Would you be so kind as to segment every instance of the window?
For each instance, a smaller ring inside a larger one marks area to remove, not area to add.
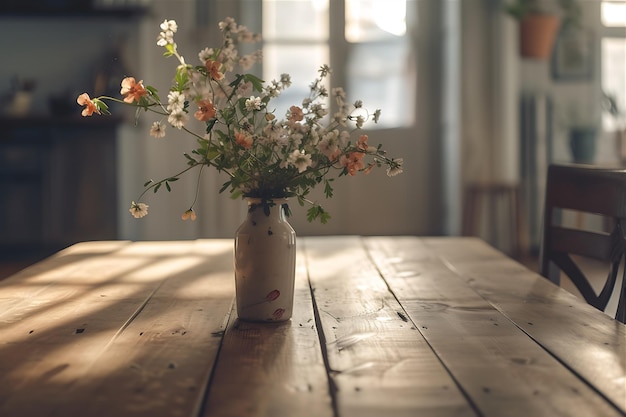
[[[284,115],[290,106],[298,103],[309,94],[309,85],[318,75],[318,67],[329,63],[329,23],[328,0],[263,0],[263,10],[262,32],[264,41],[263,52],[263,78],[267,81],[279,78],[282,73],[290,74],[293,84],[272,102],[276,107],[276,115],[280,117]]]
[[[290,73],[293,83],[274,103],[277,107],[276,114],[283,115],[289,106],[298,102],[309,93],[309,85],[317,76],[317,69],[324,64],[330,64],[334,73],[340,73],[345,82],[333,82],[345,87],[349,98],[362,100],[368,110],[384,109],[378,125],[369,124],[368,128],[380,127],[389,128],[411,126],[414,116],[414,94],[405,94],[412,90],[407,87],[415,77],[410,64],[410,49],[406,0],[263,0],[263,15],[264,57],[263,77],[267,80],[275,79],[282,73]],[[331,7],[343,6],[345,17],[344,21],[331,18]],[[330,61],[339,47],[345,51],[345,59]],[[343,34],[343,38],[331,40],[330,33]]]
[[[602,65],[601,79],[603,91],[614,98],[618,109],[624,114],[626,111],[626,0],[604,0],[601,5],[601,16],[603,31],[601,43]],[[608,131],[613,131],[620,128],[625,128],[622,124],[624,115],[621,122],[617,119],[606,113],[603,115],[603,127]]]

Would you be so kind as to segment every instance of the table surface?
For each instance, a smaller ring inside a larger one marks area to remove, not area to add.
[[[626,327],[475,238],[375,237],[335,236],[298,238],[294,318],[284,323],[246,323],[235,318],[232,240],[206,240],[171,242],[84,242],[71,247],[0,282],[0,416],[124,417],[129,416],[273,416],[303,417],[432,416],[626,416]]]

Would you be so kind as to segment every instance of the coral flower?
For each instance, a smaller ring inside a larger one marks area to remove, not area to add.
[[[369,150],[368,149],[367,141],[368,139],[368,135],[362,134],[364,135],[360,135],[357,146],[361,149],[365,151]]]
[[[355,176],[357,172],[365,167],[363,160],[364,154],[360,152],[353,152],[348,154],[341,157],[340,162],[341,165],[347,168],[348,174],[352,176]]]
[[[197,217],[195,212],[194,210],[190,208],[183,213],[181,217],[182,220],[185,221],[190,219],[191,221],[195,221]]]
[[[218,62],[213,60],[208,60],[205,62],[205,66],[208,72],[210,77],[214,80],[218,81],[224,78],[224,74],[220,71],[221,63]]]
[[[139,102],[142,96],[147,95],[147,91],[143,85],[143,81],[136,82],[135,78],[131,77],[127,77],[122,80],[120,94],[124,96],[124,102],[131,103],[134,101]]]
[[[239,145],[247,149],[251,149],[253,142],[253,137],[249,135],[244,132],[238,131],[236,131],[234,137],[235,135],[235,142]]]
[[[215,118],[216,114],[216,110],[214,104],[209,100],[202,100],[197,102],[199,109],[195,112],[194,116],[197,120],[202,121],[207,121]]]
[[[293,122],[302,121],[304,117],[303,112],[303,111],[300,107],[296,106],[291,106],[289,110],[289,115],[288,119]]]
[[[92,101],[87,93],[82,93],[77,99],[77,103],[82,106],[86,106],[81,113],[83,117],[90,116],[94,113],[101,114],[94,102]]]

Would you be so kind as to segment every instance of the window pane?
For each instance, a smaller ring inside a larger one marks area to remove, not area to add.
[[[602,38],[602,88],[604,92],[615,97],[617,103],[617,107],[623,115],[626,110],[626,38]],[[611,131],[617,129],[616,120],[612,117],[605,113],[603,117],[603,125],[606,130]]]
[[[347,41],[354,42],[374,41],[387,39],[394,36],[403,36],[406,32],[406,0],[346,0],[345,7],[346,15],[345,36]]]
[[[603,1],[601,6],[601,10],[602,22],[604,26],[611,27],[615,27],[626,26],[626,0],[615,0],[611,1]]]
[[[263,71],[263,78],[267,81],[280,78],[281,73],[289,73],[293,84],[271,102],[276,108],[275,116],[281,118],[291,105],[301,105],[302,100],[308,96],[310,91],[309,85],[318,77],[318,68],[329,62],[329,52],[327,44],[315,45],[274,45],[264,46]]]
[[[414,79],[415,75],[408,64],[410,55],[407,42],[391,42],[389,43],[366,43],[353,45],[349,58],[347,71],[349,75],[347,89],[351,100],[357,98],[362,100],[365,108],[372,112],[377,109],[383,109],[378,125],[368,125],[368,128],[379,128],[408,126],[413,122],[414,108],[414,84],[408,80]]]
[[[328,40],[328,0],[290,0],[272,1],[265,0],[263,3],[263,37],[267,40],[314,41],[315,42]]]

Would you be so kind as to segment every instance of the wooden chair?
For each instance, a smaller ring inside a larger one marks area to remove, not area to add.
[[[622,274],[620,287],[615,284],[619,281],[618,272],[624,263],[626,244],[624,233],[626,226],[626,170],[605,168],[585,165],[550,165],[548,169],[540,260],[540,273],[558,285],[561,271],[570,279],[587,302],[600,310],[605,311],[613,293],[619,291],[619,296],[615,318],[626,324],[626,277]],[[598,295],[580,265],[580,258],[602,261],[608,270],[605,282]],[[603,225],[594,230],[580,227],[585,213],[589,214]],[[567,214],[574,215],[573,226],[563,222]]]

